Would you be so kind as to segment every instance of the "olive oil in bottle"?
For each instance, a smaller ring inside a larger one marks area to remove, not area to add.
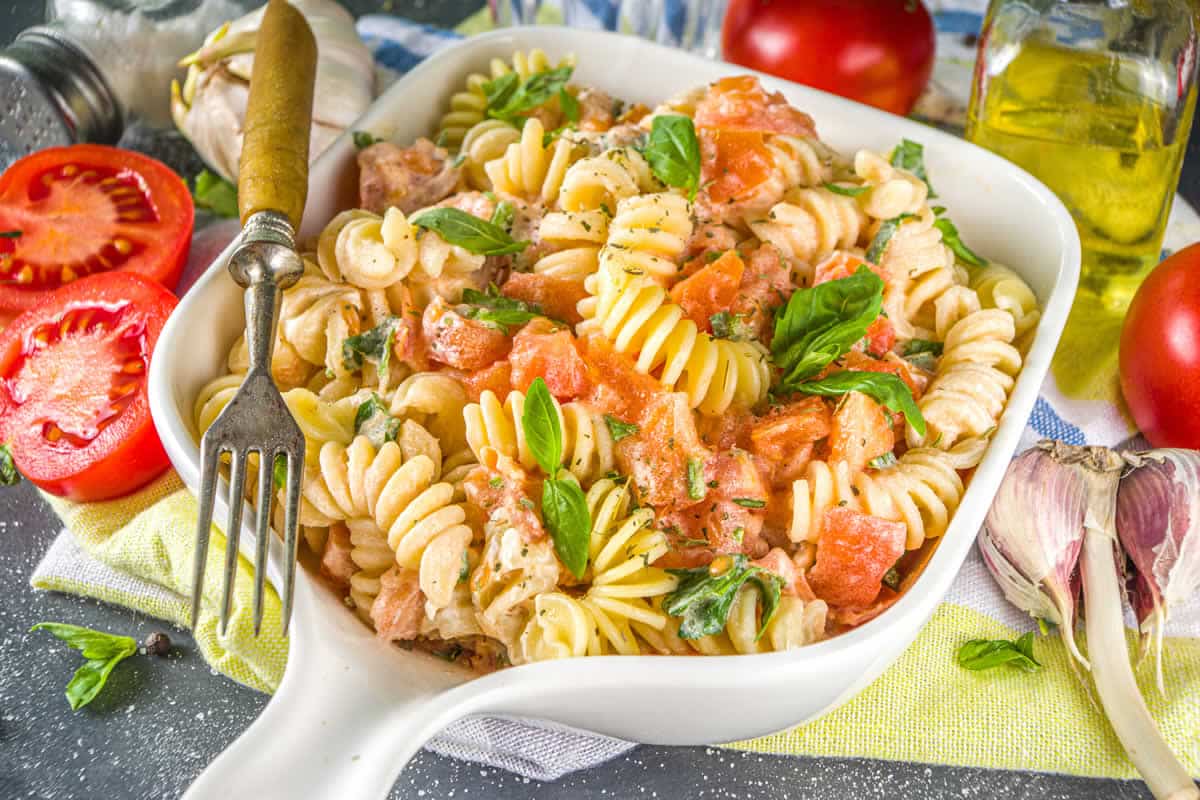
[[[1084,251],[1080,291],[1111,312],[1123,312],[1140,282],[1158,261],[1165,227],[1179,176],[1196,97],[1194,74],[1195,36],[1190,15],[1183,15],[1172,38],[1182,37],[1183,47],[1176,59],[1135,45],[1164,46],[1163,38],[1149,36],[1146,25],[1167,23],[1159,7],[1178,3],[1137,2],[1150,17],[1140,18],[1126,3],[1074,2],[1007,3],[1001,0],[989,11],[968,119],[967,138],[1011,160],[1040,179],[1056,193],[1075,219]],[[1029,21],[1030,8],[1041,8],[1040,28]],[[1063,28],[1069,20],[1076,29]]]

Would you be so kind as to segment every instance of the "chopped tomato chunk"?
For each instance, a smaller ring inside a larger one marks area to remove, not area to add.
[[[661,384],[653,378],[637,371],[634,362],[629,356],[616,352],[602,335],[592,335],[578,342],[589,366],[592,389],[587,398],[589,404],[624,421],[638,423],[647,407],[665,392]]]
[[[705,192],[713,203],[735,203],[740,199],[746,198],[771,175],[775,165],[761,133],[754,132],[711,129],[700,129],[699,134],[702,163],[702,181],[706,187]]]
[[[746,268],[735,300],[730,310],[741,319],[750,335],[769,344],[774,325],[774,317],[776,309],[787,302],[794,290],[794,286],[789,269],[774,246],[763,245],[750,252],[746,262]]]
[[[696,127],[784,134],[799,136],[814,136],[815,130],[812,118],[807,114],[791,106],[780,92],[768,93],[754,75],[726,76],[710,85],[708,92],[696,106],[695,121]]]
[[[351,558],[352,544],[349,529],[343,524],[339,523],[330,527],[324,549],[321,555],[320,573],[340,588],[348,588],[352,575],[359,570]]]
[[[380,576],[380,590],[371,608],[370,614],[378,637],[390,641],[414,640],[419,632],[421,622],[424,617],[424,596],[419,586],[419,572],[394,565]]]
[[[670,293],[672,300],[683,308],[685,314],[703,330],[711,333],[712,328],[710,320],[713,315],[731,308],[737,296],[739,284],[741,283],[745,266],[736,251],[730,250],[672,287]]]
[[[894,326],[887,317],[879,316],[868,328],[864,339],[866,352],[878,356],[882,356],[891,350],[895,343],[896,335]]]
[[[472,402],[477,402],[484,391],[491,390],[498,398],[506,398],[513,387],[512,380],[512,364],[507,360],[501,360],[485,368],[467,373],[466,372],[450,371],[464,386]]]
[[[509,353],[510,339],[504,332],[481,322],[463,317],[438,296],[425,309],[422,321],[422,332],[432,358],[449,366],[468,371],[482,369],[505,357]]]
[[[906,535],[904,524],[861,513],[841,506],[834,506],[825,511],[817,548],[816,562],[806,577],[816,595],[831,605],[860,607],[870,605],[880,593],[882,577],[903,554]]]
[[[799,478],[812,456],[813,444],[829,435],[832,428],[832,416],[827,403],[822,398],[809,396],[775,409],[754,423],[750,429],[750,451],[771,468],[772,484],[779,485]]]
[[[886,271],[881,267],[851,252],[839,250],[834,252],[826,259],[814,267],[813,280],[813,285],[817,285],[828,281],[850,277],[862,266],[866,266],[882,278],[886,283],[888,279]]]
[[[639,419],[640,430],[617,444],[617,454],[621,472],[629,476],[640,503],[652,505],[665,512],[691,506],[704,496],[704,466],[710,454],[700,441],[686,395],[681,393],[659,393],[644,410]],[[689,482],[689,463],[693,478]]]
[[[852,472],[863,469],[872,459],[892,451],[895,445],[895,440],[891,417],[884,408],[871,398],[859,392],[849,392],[843,398],[833,416],[829,442],[830,448],[830,462],[845,461]]]
[[[527,474],[518,463],[490,448],[485,448],[481,465],[472,470],[464,480],[464,490],[468,501],[483,511],[488,518],[505,520],[505,524],[519,531],[524,541],[531,542],[544,538],[546,533],[538,512],[542,489],[540,480]]]
[[[568,329],[555,329],[544,320],[535,320],[527,325],[513,337],[510,359],[512,366],[512,384],[515,389],[526,392],[536,377],[542,377],[552,395],[561,400],[578,397],[586,392],[590,386],[586,365],[575,346],[574,337]]]
[[[549,317],[573,325],[583,320],[576,308],[579,301],[586,297],[587,293],[581,282],[539,273],[521,273],[513,272],[501,289],[502,295],[536,305]]]

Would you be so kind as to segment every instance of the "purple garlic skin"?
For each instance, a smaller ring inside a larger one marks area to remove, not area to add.
[[[1084,537],[1084,522],[1087,505],[1086,486],[1078,470],[1057,460],[1047,450],[1037,447],[1020,454],[1009,466],[979,536],[979,546],[984,562],[1010,602],[1033,616],[1061,626],[1064,640],[1079,663],[1086,663],[1075,646],[1073,635],[1078,585],[1073,582]]]

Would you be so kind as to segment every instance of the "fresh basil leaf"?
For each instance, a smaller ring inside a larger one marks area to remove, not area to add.
[[[399,317],[389,316],[376,327],[346,339],[343,343],[342,349],[343,367],[351,371],[361,370],[365,362],[373,362],[385,383],[388,375],[391,353],[396,331],[400,323]]]
[[[747,581],[754,580],[762,594],[763,610],[757,636],[762,635],[774,614],[781,594],[782,578],[749,563],[743,554],[724,556],[731,561],[729,568],[718,575],[713,576],[708,566],[689,569],[667,569],[680,579],[677,589],[664,598],[663,608],[668,614],[681,618],[679,634],[682,639],[694,639],[717,634],[725,628],[733,602],[738,592]]]
[[[519,78],[511,79],[506,77],[484,84],[485,97],[488,101],[487,115],[491,117],[511,122],[517,117],[546,103],[550,98],[559,94],[565,87],[573,71],[573,67],[568,65],[532,74],[524,81],[517,84]],[[496,84],[489,91],[489,84]]]
[[[604,414],[604,420],[614,442],[618,442],[626,438],[639,432],[640,428],[637,424],[624,422],[617,418],[608,414]]]
[[[495,224],[455,208],[434,208],[422,212],[409,219],[412,224],[434,231],[450,244],[459,246],[474,254],[489,255],[503,255],[521,252],[528,246],[529,241],[515,241],[507,231]]]
[[[354,131],[352,134],[352,140],[356,149],[361,150],[384,140],[376,137],[371,133],[364,131]]]
[[[651,131],[647,144],[641,151],[655,176],[665,184],[688,190],[689,199],[694,199],[698,188],[701,172],[700,149],[693,122],[689,117],[678,115],[660,115],[653,119]]]
[[[556,552],[561,560],[576,578],[582,578],[587,566],[591,531],[591,520],[585,496],[579,484],[572,479],[547,479],[543,484],[542,507],[543,520],[554,542]]]
[[[563,453],[563,434],[556,405],[543,378],[538,377],[533,380],[526,394],[525,403],[521,422],[527,444],[535,459],[547,476],[555,476],[561,464]]]
[[[741,507],[753,509],[760,509],[766,507],[766,501],[762,499],[743,497],[733,498],[732,502]]]
[[[373,393],[370,397],[359,405],[356,414],[354,424],[355,435],[365,435],[375,449],[381,448],[385,443],[396,440],[400,432],[402,421],[390,415],[389,408],[380,396]]]
[[[869,326],[881,314],[884,284],[881,278],[864,265],[851,276],[796,290],[777,318],[772,345],[772,357],[783,372],[782,383],[785,388],[794,388],[795,384],[816,374],[842,355],[864,337]]]
[[[868,463],[868,467],[875,469],[885,469],[890,468],[899,463],[898,459],[893,452],[890,451],[872,459]]]
[[[858,197],[871,189],[870,185],[841,185],[829,182],[823,184],[825,189],[836,194],[851,197]]]
[[[752,332],[742,315],[732,313],[728,311],[722,311],[710,316],[710,322],[713,338],[724,339],[737,342],[746,341],[752,338]]]
[[[580,106],[576,97],[568,92],[565,86],[559,90],[558,95],[559,101],[564,117],[572,123],[579,121],[580,115]]]
[[[5,444],[0,444],[0,486],[11,486],[20,482],[21,478],[20,474],[16,467],[9,445]]]
[[[875,264],[879,264],[885,252],[889,242],[905,221],[914,217],[914,214],[903,213],[898,216],[882,222],[865,255],[865,259]]]
[[[76,671],[67,686],[65,694],[73,710],[77,710],[92,701],[104,687],[113,668],[121,661],[137,652],[137,643],[132,637],[111,634],[65,623],[43,622],[32,626],[31,631],[46,630],[72,648],[80,652],[86,660]]]
[[[273,484],[276,490],[280,490],[285,489],[287,482],[287,457],[281,454],[277,454],[274,460],[272,469],[273,473]]]
[[[894,374],[862,371],[844,371],[829,375],[819,380],[801,383],[794,388],[801,393],[833,397],[837,397],[852,391],[857,391],[867,395],[891,411],[902,413],[918,435],[924,436],[926,429],[925,421],[906,383]]]
[[[539,316],[545,316],[539,305],[503,296],[494,285],[489,285],[485,294],[470,288],[464,289],[463,300],[468,307],[464,313],[464,317],[486,323],[508,335],[510,326],[520,326]]]
[[[940,217],[934,221],[934,226],[942,233],[942,241],[954,252],[956,257],[961,261],[972,266],[980,267],[987,266],[989,262],[984,258],[973,251],[963,242],[957,228],[952,221],[944,217]]]
[[[511,226],[516,212],[515,208],[511,202],[505,200],[497,203],[490,220],[491,223],[507,231],[511,231]]]
[[[936,198],[937,195],[929,181],[924,162],[923,145],[907,139],[902,139],[901,143],[894,148],[892,152],[890,162],[894,166],[906,170],[920,179],[927,185],[929,198]]]
[[[904,346],[902,354],[906,358],[912,356],[928,353],[934,356],[940,356],[944,348],[944,343],[942,342],[914,338],[907,341]]]
[[[1015,641],[1001,640],[972,640],[962,644],[957,653],[957,663],[967,669],[977,671],[990,669],[1007,664],[1031,673],[1039,670],[1042,665],[1035,658],[1033,652],[1033,635],[1030,631]]]
[[[207,210],[217,216],[224,217],[239,217],[239,212],[236,187],[231,182],[204,168],[194,179],[192,195],[196,206]]]
[[[4,231],[0,231],[0,238],[7,239],[14,239],[19,238],[23,235],[23,231],[19,230],[6,230]]]
[[[706,488],[704,482],[703,464],[699,458],[689,458],[687,462],[686,471],[687,492],[690,499],[698,501],[704,499],[706,492]]]
[[[497,109],[503,107],[517,90],[520,84],[520,76],[514,72],[510,72],[499,77],[485,82],[482,87],[488,109]]]

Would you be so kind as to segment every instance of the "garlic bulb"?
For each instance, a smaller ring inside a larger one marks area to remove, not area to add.
[[[979,535],[978,545],[985,564],[1011,603],[1035,617],[1057,625],[1063,640],[1073,657],[1086,668],[1087,664],[1076,644],[1074,636],[1076,596],[1072,588],[1072,581],[1083,540],[1086,505],[1086,488],[1080,472],[1056,459],[1055,448],[1059,443],[1043,442],[1012,460]]]
[[[1142,464],[1122,478],[1117,499],[1116,526],[1121,543],[1137,570],[1131,590],[1131,601],[1141,629],[1143,656],[1153,645],[1159,689],[1164,690],[1161,660],[1163,633],[1169,609],[1194,595],[1200,588],[1200,452],[1176,449],[1162,449],[1139,454]]]
[[[206,38],[204,46],[179,62],[189,70],[182,87],[176,80],[171,87],[171,113],[176,125],[210,167],[228,180],[236,181],[256,35],[264,10],[260,9],[219,28]],[[310,147],[310,163],[367,109],[374,96],[374,64],[372,56],[356,32],[353,17],[334,0],[290,0],[309,22],[319,47]]]

